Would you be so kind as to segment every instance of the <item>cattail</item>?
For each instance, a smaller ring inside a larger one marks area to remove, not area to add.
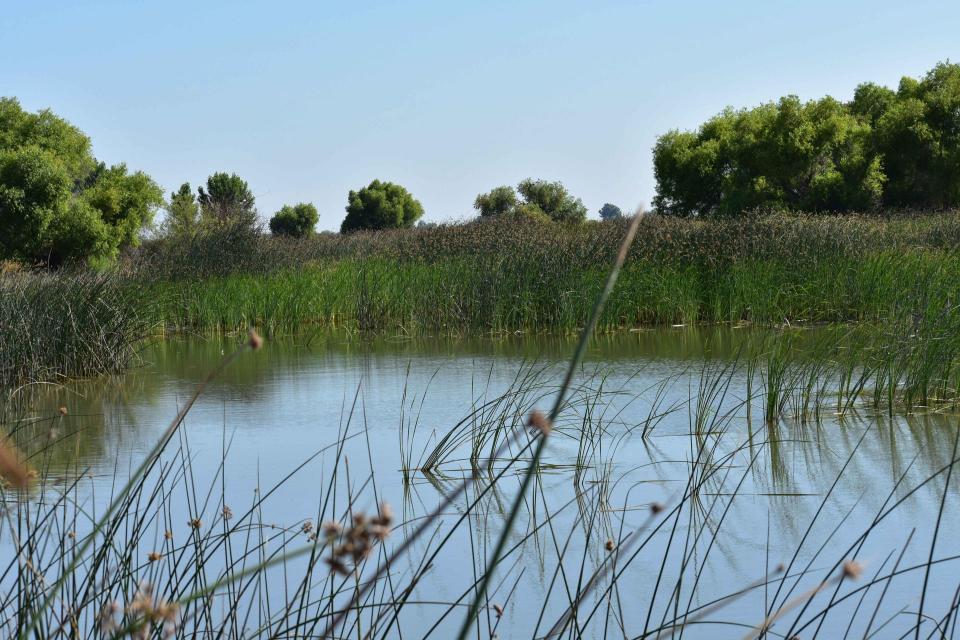
[[[34,476],[31,471],[22,461],[21,455],[13,445],[4,440],[0,440],[0,477],[16,488],[25,488],[29,483],[30,479]]]
[[[550,422],[544,414],[538,411],[533,411],[530,415],[528,421],[528,425],[540,431],[544,436],[549,435],[552,429],[552,426]]]

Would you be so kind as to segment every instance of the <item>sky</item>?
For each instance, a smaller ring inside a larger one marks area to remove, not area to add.
[[[313,202],[320,212],[319,229],[339,229],[348,193],[377,178],[403,184],[423,203],[427,222],[462,220],[472,216],[476,194],[530,177],[561,181],[586,204],[592,218],[606,201],[628,210],[650,202],[656,192],[650,152],[658,136],[671,129],[691,129],[727,106],[754,106],[790,93],[808,99],[829,95],[848,100],[859,82],[871,81],[895,87],[902,75],[919,76],[941,60],[960,61],[960,1],[740,1],[712,2],[429,0],[284,1],[0,0],[0,95],[17,97],[27,110],[50,108],[90,135],[97,158],[147,172],[169,193],[185,181],[196,187],[215,171],[235,172],[248,181],[265,219],[286,203]]]

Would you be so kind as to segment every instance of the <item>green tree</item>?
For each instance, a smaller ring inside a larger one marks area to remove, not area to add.
[[[151,224],[155,210],[162,204],[162,192],[152,180],[141,172],[130,174],[125,165],[106,166],[91,155],[89,139],[77,128],[46,110],[34,114],[23,111],[16,99],[4,98],[0,100],[0,226],[5,230],[0,239],[0,258],[45,262],[54,265],[73,260],[101,263],[114,258],[122,247],[138,244],[142,230]]]
[[[57,218],[64,215],[71,198],[71,179],[67,170],[52,153],[34,145],[0,151],[0,226],[4,231],[0,235],[0,258],[24,260],[32,260],[41,256],[51,223]]]
[[[876,149],[882,155],[888,180],[884,199],[889,205],[898,206],[954,207],[960,205],[960,64],[940,63],[919,80],[907,77],[903,78],[896,93],[896,99],[884,104],[885,108],[876,119],[875,138]]]
[[[550,182],[543,180],[535,180],[531,178],[523,181],[518,185],[518,191],[522,197],[525,204],[537,206],[542,212],[552,220],[558,222],[581,222],[586,219],[586,208],[580,199],[576,199],[571,196],[561,182]]]
[[[194,197],[190,183],[183,183],[176,192],[171,193],[170,201],[167,210],[167,216],[164,224],[166,233],[173,236],[188,236],[196,232],[200,223],[199,205]]]
[[[659,138],[654,149],[654,168],[657,181],[657,194],[653,203],[659,212],[675,215],[734,216],[759,207],[774,207],[813,211],[843,211],[872,209],[880,202],[884,180],[879,154],[872,148],[870,126],[849,111],[845,105],[829,97],[803,103],[795,96],[786,97],[750,110],[726,110],[705,123],[696,133],[672,131]]]
[[[346,233],[359,230],[376,230],[411,227],[423,214],[423,207],[403,186],[374,179],[368,186],[356,191],[350,190],[346,210],[347,214],[341,226],[341,232]]]
[[[319,219],[317,209],[313,204],[305,203],[300,203],[293,206],[284,206],[270,219],[269,226],[272,234],[279,236],[303,237],[312,233]]]
[[[501,186],[493,189],[487,193],[478,195],[475,200],[474,207],[478,211],[482,217],[487,217],[505,215],[513,212],[517,204],[517,197],[516,192],[511,186]]]
[[[202,219],[205,224],[213,226],[232,224],[249,227],[256,226],[257,216],[255,206],[255,199],[247,183],[236,174],[228,174],[224,172],[217,172],[207,178],[206,191],[203,186],[198,188],[198,201],[201,208]]]
[[[608,220],[622,218],[623,216],[622,210],[617,206],[610,203],[605,203],[599,211],[599,217],[603,220]]]

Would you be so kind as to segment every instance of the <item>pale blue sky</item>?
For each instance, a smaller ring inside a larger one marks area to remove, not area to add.
[[[429,220],[466,218],[476,193],[531,176],[563,181],[594,215],[606,200],[630,209],[654,195],[650,150],[658,135],[671,128],[691,128],[727,105],[754,105],[791,92],[807,99],[829,94],[846,100],[858,82],[870,80],[895,86],[901,75],[920,75],[941,59],[960,60],[960,3],[919,1],[694,2],[562,1],[352,1],[191,2],[2,0],[0,15],[0,95],[16,95],[29,110],[49,106],[91,135],[97,157],[147,171],[169,192],[185,180],[195,186],[214,170],[236,172],[248,180],[266,217],[286,202],[313,201],[322,213],[319,228],[338,229],[348,191],[379,177],[406,185],[423,204]]]

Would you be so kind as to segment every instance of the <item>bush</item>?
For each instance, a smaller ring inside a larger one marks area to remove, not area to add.
[[[348,198],[347,215],[341,226],[341,233],[347,233],[360,230],[380,230],[412,227],[423,214],[423,207],[404,187],[392,183],[375,180],[358,191],[350,191]]]
[[[501,186],[493,189],[488,193],[478,195],[475,200],[474,207],[479,212],[482,217],[487,217],[507,214],[513,211],[517,205],[517,196],[515,190],[509,186]]]
[[[189,183],[183,183],[177,192],[172,192],[170,202],[167,208],[167,215],[164,225],[164,231],[166,235],[179,236],[189,236],[196,232],[200,224],[199,206],[193,194]]]
[[[300,203],[293,206],[284,206],[274,215],[269,224],[270,230],[272,234],[279,236],[304,237],[312,233],[319,219],[318,213],[314,205],[306,203]]]
[[[130,174],[124,164],[107,167],[91,156],[89,139],[78,129],[47,111],[31,114],[23,111],[15,99],[0,99],[0,225],[4,230],[0,243],[0,258],[57,265],[70,261],[101,263],[114,259],[121,248],[139,244],[141,231],[152,223],[154,212],[163,202],[161,189],[142,172]]]

